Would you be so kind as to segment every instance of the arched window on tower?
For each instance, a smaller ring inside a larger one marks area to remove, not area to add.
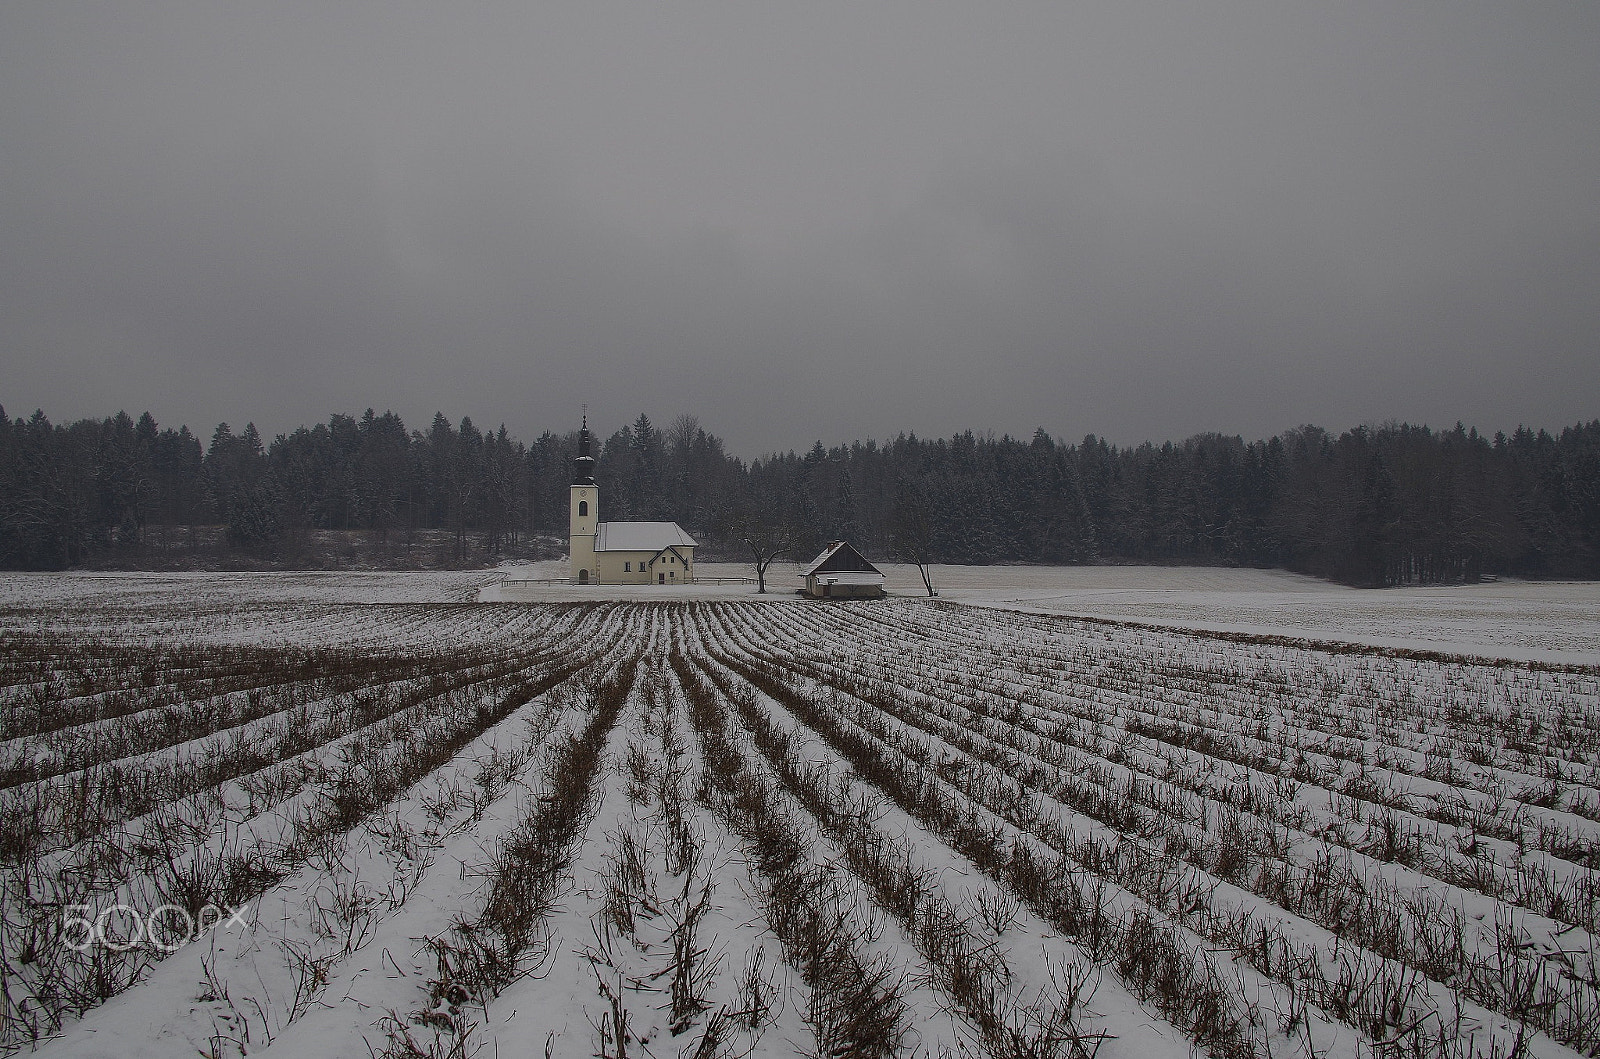
[[[586,500],[580,500],[578,507],[578,515],[581,517],[588,515],[588,504]]]

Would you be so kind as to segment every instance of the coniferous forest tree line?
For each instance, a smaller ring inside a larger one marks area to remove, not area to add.
[[[831,539],[851,539],[870,557],[945,563],[1133,563],[1277,566],[1360,585],[1461,582],[1489,574],[1600,578],[1600,419],[1551,432],[1523,428],[1489,438],[1471,430],[1392,425],[1333,433],[1309,425],[1259,442],[1209,433],[1178,443],[1116,447],[1091,435],[1073,444],[1037,431],[1030,440],[965,434],[931,440],[910,435],[743,461],[688,415],[660,428],[644,415],[596,442],[604,518],[676,520],[702,541],[704,558],[748,559],[761,549],[807,559]],[[185,428],[161,428],[149,414],[52,424],[42,412],[13,420],[0,408],[0,568],[33,569],[173,563],[291,566],[339,565],[322,542],[332,530],[356,534],[380,548],[425,534],[444,565],[476,565],[562,543],[577,432],[545,433],[528,443],[437,414],[426,430],[412,431],[393,413],[342,416],[265,441],[252,424],[238,431],[222,423],[205,440]]]

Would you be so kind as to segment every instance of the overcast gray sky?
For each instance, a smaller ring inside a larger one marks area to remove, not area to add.
[[[1122,444],[1216,430],[1257,438],[1308,421],[1339,429],[1393,418],[1496,429],[1567,424],[1600,416],[1600,3],[1339,2],[871,3],[438,3],[11,0],[0,5],[0,401],[13,416],[42,406],[56,420],[148,409],[165,425],[255,421],[268,435],[373,404],[422,428],[436,409],[525,437],[571,426],[583,401],[605,431],[647,410],[659,423],[689,411],[743,455],[911,431],[1094,432]]]

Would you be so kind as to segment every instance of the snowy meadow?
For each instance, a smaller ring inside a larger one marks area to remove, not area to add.
[[[0,583],[0,1049],[68,1056],[925,1056],[1061,1057],[1304,1056],[1551,1057],[1600,1053],[1600,588],[1587,583],[1361,593],[1270,571],[942,567],[939,597],[822,605],[736,583],[610,593],[542,582],[537,571],[405,574],[13,575]],[[891,569],[891,589],[918,575]]]

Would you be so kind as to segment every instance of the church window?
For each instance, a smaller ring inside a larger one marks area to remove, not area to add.
[[[588,515],[588,504],[586,500],[579,500],[578,513],[580,517]]]
[[[631,572],[631,562],[625,561],[624,566],[624,572]]]

